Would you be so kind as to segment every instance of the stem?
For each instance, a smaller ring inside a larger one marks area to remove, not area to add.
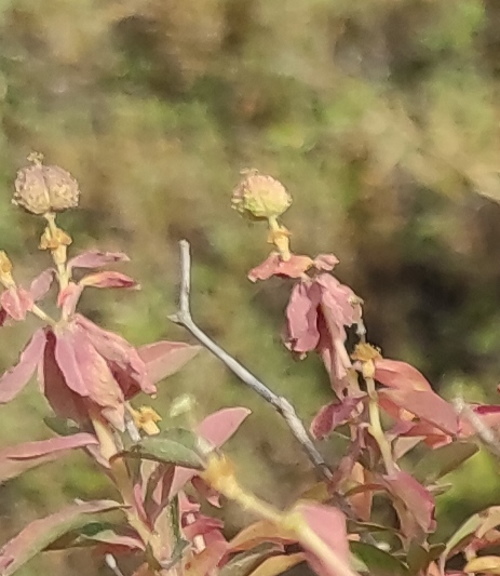
[[[228,498],[236,502],[243,508],[272,523],[282,532],[288,533],[294,537],[326,566],[330,574],[338,576],[358,576],[338,554],[329,546],[312,530],[298,510],[281,511],[241,487],[224,457],[214,456],[209,463],[203,478],[219,492]]]
[[[99,414],[97,410],[89,410],[90,417],[97,437],[99,441],[101,453],[103,457],[110,461],[111,470],[114,481],[122,497],[123,502],[130,508],[125,511],[129,523],[137,532],[146,544],[150,541],[152,535],[149,529],[140,518],[136,508],[133,487],[126,464],[122,458],[113,458],[118,452],[112,430]]]
[[[291,257],[290,248],[289,233],[286,228],[278,223],[277,217],[268,217],[269,237],[269,242],[274,244],[280,255],[283,261],[288,261]]]
[[[34,304],[33,305],[30,310],[33,314],[45,322],[53,326],[57,323],[53,318],[41,309],[38,305]]]
[[[369,410],[370,422],[369,431],[378,444],[387,473],[390,474],[395,471],[396,467],[392,455],[391,447],[385,435],[381,424],[379,407],[378,402],[378,396],[376,391],[374,378],[369,377],[365,377],[365,381],[367,385],[367,389],[369,397]]]
[[[69,276],[66,264],[67,256],[67,249],[65,245],[61,244],[57,248],[51,249],[51,253],[56,269],[56,274],[61,290],[67,287],[69,283]],[[55,222],[55,213],[48,212],[44,216],[47,221],[49,231],[53,238],[57,238],[59,230]]]

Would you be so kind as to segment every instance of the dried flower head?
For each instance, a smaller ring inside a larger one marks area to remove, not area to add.
[[[232,200],[232,207],[242,214],[245,214],[255,219],[272,219],[281,216],[288,208],[292,202],[291,195],[279,181],[270,176],[261,174],[256,169],[252,169],[241,173],[245,176],[233,191]]]
[[[12,202],[33,214],[40,215],[51,212],[60,212],[78,206],[80,192],[77,181],[72,177],[70,173],[55,165],[48,166],[42,165],[42,156],[37,153],[33,153],[28,156],[28,160],[33,164],[19,170],[15,182],[15,191]]]

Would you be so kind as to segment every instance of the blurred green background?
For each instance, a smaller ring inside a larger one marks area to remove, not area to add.
[[[229,197],[242,168],[255,167],[282,180],[295,199],[284,221],[293,232],[293,248],[300,253],[334,252],[341,262],[335,273],[365,299],[369,336],[388,356],[414,362],[448,399],[460,393],[468,400],[497,402],[496,387],[500,379],[500,108],[500,5],[492,0],[288,0],[77,0],[0,0],[0,246],[15,260],[17,279],[25,281],[48,265],[47,257],[36,250],[43,223],[9,204],[16,172],[32,149],[72,172],[82,187],[82,208],[59,219],[74,237],[73,252],[85,249],[124,250],[133,260],[122,269],[137,278],[144,288],[138,293],[87,291],[81,305],[87,315],[139,345],[159,338],[190,339],[166,319],[174,311],[178,277],[177,240],[187,237],[193,247],[193,311],[198,322],[216,340],[295,405],[306,422],[330,396],[326,378],[316,357],[296,364],[279,342],[289,283],[276,280],[252,286],[245,273],[268,255],[265,229],[242,220],[230,207]],[[250,489],[285,506],[312,480],[310,467],[276,414],[240,386],[217,361],[204,352],[187,369],[165,382],[154,406],[165,415],[171,400],[185,391],[197,396],[199,417],[219,407],[238,404],[250,406],[255,412],[229,446]],[[110,495],[113,491],[81,454],[77,454],[0,487],[0,534],[2,542],[27,522],[74,498]],[[440,500],[445,532],[469,513],[500,499],[496,464],[479,454],[452,480],[452,490]],[[41,418],[50,412],[33,384],[13,403],[0,409],[0,445],[49,436]],[[57,575],[109,573],[84,552],[38,558],[19,573],[28,576],[40,570]],[[0,360],[3,369],[13,362],[37,321],[2,329]],[[231,506],[225,516],[234,528],[244,520]],[[327,442],[321,447],[333,463],[336,459]]]

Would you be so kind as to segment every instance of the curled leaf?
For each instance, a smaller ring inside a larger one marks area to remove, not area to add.
[[[88,251],[78,255],[68,261],[68,267],[71,271],[72,268],[97,268],[118,262],[128,262],[130,259],[126,254],[119,252]]]
[[[140,287],[138,283],[130,277],[119,272],[111,271],[103,271],[105,272],[100,272],[86,276],[79,282],[79,285],[98,288],[128,288],[139,289]]]

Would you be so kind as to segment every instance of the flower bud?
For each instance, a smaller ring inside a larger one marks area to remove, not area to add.
[[[288,208],[291,204],[292,200],[291,196],[282,184],[277,180],[270,176],[260,174],[257,170],[253,169],[243,172],[244,178],[233,191],[231,203],[233,208],[242,213],[256,219],[268,219],[275,218],[282,215]]]
[[[41,155],[34,153],[27,157],[33,164],[19,170],[15,182],[15,191],[12,202],[20,206],[32,214],[39,215],[51,212],[60,212],[77,206],[79,201],[79,187],[77,182],[70,173],[55,165],[49,166],[42,165]]]

